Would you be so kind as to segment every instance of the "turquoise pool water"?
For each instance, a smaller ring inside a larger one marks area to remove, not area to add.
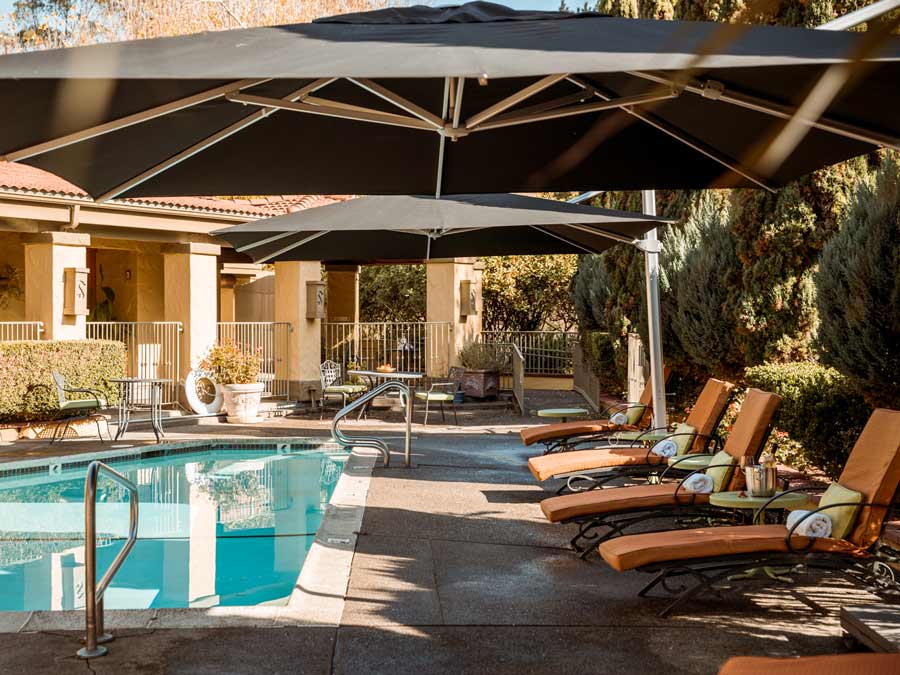
[[[223,605],[284,604],[290,595],[347,456],[340,450],[290,450],[282,445],[276,453],[276,447],[236,448],[223,447],[109,462],[138,486],[140,497],[139,540],[104,596],[107,609],[138,609],[168,607],[207,607]],[[85,465],[68,469],[50,464],[39,472],[0,478],[0,610],[65,610],[84,608],[83,488]],[[98,578],[123,545],[128,525],[128,492],[103,477],[97,490]]]

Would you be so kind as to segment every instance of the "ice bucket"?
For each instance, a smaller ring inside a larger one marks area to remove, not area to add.
[[[775,494],[777,487],[777,473],[775,467],[768,467],[760,465],[752,465],[744,467],[748,495],[752,497],[771,497]]]

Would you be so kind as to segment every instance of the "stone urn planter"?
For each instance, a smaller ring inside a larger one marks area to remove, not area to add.
[[[466,396],[480,399],[495,398],[499,395],[500,374],[504,364],[504,350],[502,346],[498,345],[473,342],[464,346],[459,355],[462,368],[455,368],[455,375],[458,379],[460,388]]]
[[[206,356],[200,363],[200,367],[211,374],[221,389],[227,422],[241,424],[258,422],[264,420],[259,414],[260,401],[265,384],[258,382],[260,367],[260,354],[258,350],[248,350],[231,340],[226,340],[210,348]]]
[[[259,415],[259,410],[262,393],[265,387],[263,383],[254,383],[250,384],[228,384],[222,385],[223,399],[227,422],[231,423],[242,424],[259,422],[264,418]]]

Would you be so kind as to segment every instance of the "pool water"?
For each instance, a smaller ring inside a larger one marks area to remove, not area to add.
[[[132,609],[287,603],[346,458],[346,453],[307,450],[278,454],[273,448],[220,449],[114,462],[110,464],[137,485],[140,496],[138,541],[104,596],[107,609]],[[84,608],[84,518],[83,495],[85,467],[65,471],[49,467],[47,472],[0,479],[0,610],[64,610]],[[122,547],[128,532],[128,491],[101,476],[97,495],[98,579]]]

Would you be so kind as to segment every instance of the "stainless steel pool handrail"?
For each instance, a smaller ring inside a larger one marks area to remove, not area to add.
[[[86,625],[85,646],[76,653],[81,658],[96,658],[106,654],[108,649],[101,644],[112,640],[114,636],[104,633],[103,596],[110,583],[131,551],[137,539],[139,510],[139,495],[136,485],[123,475],[100,461],[93,461],[88,467],[85,480],[84,502],[85,512],[85,615]],[[98,583],[96,576],[96,499],[97,485],[101,471],[106,473],[115,482],[126,488],[130,492],[129,505],[129,530],[126,542],[106,571]]]
[[[339,424],[344,418],[355,410],[362,407],[377,396],[393,389],[400,392],[401,398],[405,397],[406,409],[406,420],[404,462],[404,467],[411,467],[411,442],[412,404],[413,400],[409,386],[402,382],[395,380],[388,380],[347,405],[337,412],[332,422],[332,439],[344,448],[361,447],[368,447],[378,449],[382,454],[385,468],[390,465],[390,447],[383,439],[371,436],[349,437],[340,430]]]

